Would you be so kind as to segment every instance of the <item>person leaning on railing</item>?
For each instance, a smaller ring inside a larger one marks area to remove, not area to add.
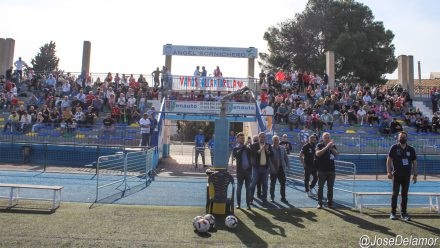
[[[3,132],[6,132],[9,126],[11,129],[11,131],[19,131],[19,126],[20,128],[19,121],[20,121],[19,116],[16,111],[13,111],[9,116],[4,126]]]

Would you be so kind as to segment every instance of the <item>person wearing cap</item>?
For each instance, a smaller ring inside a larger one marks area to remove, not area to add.
[[[151,123],[148,117],[148,113],[144,113],[142,118],[139,120],[139,124],[141,128],[140,131],[142,137],[141,140],[141,145],[142,147],[146,147],[149,146],[150,138],[150,127]]]

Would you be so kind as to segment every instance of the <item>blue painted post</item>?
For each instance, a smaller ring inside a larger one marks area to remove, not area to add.
[[[227,169],[228,165],[229,157],[229,122],[226,118],[226,112],[225,101],[222,101],[222,104],[220,114],[220,118],[215,121],[215,129],[214,158],[214,167],[220,169]]]
[[[221,118],[216,120],[215,121],[215,129],[214,158],[214,167],[217,168],[223,169],[227,169],[229,158],[229,121],[225,118]]]

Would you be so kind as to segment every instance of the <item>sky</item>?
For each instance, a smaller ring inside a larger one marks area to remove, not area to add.
[[[257,47],[260,53],[267,51],[267,44],[262,37],[268,28],[294,16],[305,9],[306,0],[273,0],[269,1],[253,0],[224,0],[220,1],[186,0],[139,1],[135,0],[79,0],[75,1],[61,0],[0,0],[0,37],[15,39],[15,59],[21,56],[28,64],[38,52],[40,47],[50,41],[55,41],[57,46],[57,54],[60,59],[59,67],[66,71],[77,72],[81,70],[83,40],[91,41],[91,72],[99,73],[116,72],[122,73],[149,74],[157,67],[165,64],[165,58],[162,54],[163,44],[232,47]],[[360,0],[371,8],[377,21],[382,21],[386,29],[394,31],[395,55],[414,55],[415,75],[417,75],[417,61],[421,61],[422,71],[422,78],[428,78],[430,72],[440,71],[438,61],[440,33],[440,16],[437,12],[440,8],[440,0]],[[247,59],[173,56],[172,75],[192,75],[197,65],[205,66],[210,75],[218,64],[224,76],[239,77],[247,77]],[[386,76],[391,79],[397,78],[397,72]],[[256,73],[260,70],[256,63]]]

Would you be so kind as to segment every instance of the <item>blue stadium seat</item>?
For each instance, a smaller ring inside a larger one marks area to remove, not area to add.
[[[358,145],[354,143],[343,143],[343,145],[351,147],[355,147]]]
[[[93,130],[90,128],[78,128],[79,131],[83,132],[87,132]]]
[[[61,133],[59,132],[55,132],[50,135],[53,137],[61,137]]]

